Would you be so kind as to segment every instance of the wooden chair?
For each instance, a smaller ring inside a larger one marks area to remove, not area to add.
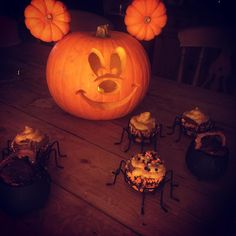
[[[230,75],[231,71],[230,48],[230,44],[229,39],[228,32],[223,30],[219,28],[211,27],[197,27],[193,28],[190,28],[179,31],[178,35],[179,43],[180,41],[181,53],[180,63],[179,65],[177,81],[179,82],[183,82],[183,75],[185,67],[186,61],[186,53],[189,48],[200,48],[200,51],[198,55],[197,62],[194,73],[193,74],[192,85],[195,86],[199,85],[199,80],[200,73],[204,62],[204,58],[208,48],[212,48],[219,49],[219,54],[215,60],[210,64],[206,78],[202,79],[203,81],[200,86],[204,87],[208,86],[210,88],[215,90],[219,89],[219,84],[222,83],[223,91],[226,92],[226,83],[227,79]],[[218,84],[218,87],[213,85]]]

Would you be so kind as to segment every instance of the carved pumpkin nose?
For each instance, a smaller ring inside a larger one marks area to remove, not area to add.
[[[118,86],[117,83],[111,80],[106,80],[102,82],[98,85],[97,90],[98,88],[98,92],[103,93],[110,93],[116,90]]]

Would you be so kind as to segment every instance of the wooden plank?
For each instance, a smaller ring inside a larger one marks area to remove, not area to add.
[[[48,97],[45,85],[38,85],[36,89],[31,83],[23,85],[19,82],[5,86],[1,96],[8,103],[18,107],[31,115],[69,131],[75,135],[109,151],[118,155],[122,158],[126,157],[125,153],[121,152],[120,146],[114,146],[113,143],[119,139],[122,128],[120,127],[126,125],[130,116],[110,122],[111,121],[90,121],[73,117],[67,114],[56,106],[52,99]],[[169,106],[164,107],[170,100],[172,104],[176,100],[169,98],[159,103],[155,96],[147,96],[134,113],[149,110],[157,117],[159,122],[166,121],[163,125],[172,124],[174,115],[173,112],[178,105],[186,104],[184,102]],[[186,166],[177,160],[177,159],[168,161],[168,156],[176,155],[175,153],[171,154],[174,150],[180,150],[179,155],[183,156],[191,140],[185,139],[176,145],[174,142],[174,137],[167,137],[164,139],[159,139],[159,147],[162,147],[162,150],[169,150],[171,151],[162,157],[167,163],[170,168],[174,168],[176,174],[186,178],[188,178],[189,174],[186,170]],[[229,129],[227,126],[229,135],[229,144],[231,151],[231,160],[234,160],[235,147],[234,146],[235,134],[233,131],[229,133]],[[139,147],[133,147],[129,153],[131,155],[139,151]],[[217,184],[213,186],[218,189],[222,187]],[[196,183],[195,188],[198,192],[198,183]],[[209,190],[209,186],[207,183],[206,194]],[[12,90],[14,94],[8,92]],[[152,104],[157,104],[157,106],[153,106]],[[175,148],[169,149],[170,146]],[[21,97],[21,100],[16,98]],[[225,185],[223,181],[222,185]]]
[[[174,116],[197,105],[201,108],[206,108],[210,115],[226,128],[231,137],[235,137],[234,130],[233,110],[234,104],[229,97],[212,95],[205,98],[206,92],[202,90],[188,90],[183,86],[177,87],[165,81],[152,81],[148,94],[143,101],[132,114],[114,121],[89,121],[73,117],[58,108],[50,97],[45,80],[45,64],[49,50],[43,45],[33,45],[34,52],[39,52],[40,56],[33,65],[29,63],[25,56],[34,59],[30,51],[25,50],[18,55],[17,62],[21,57],[23,68],[28,69],[27,76],[22,76],[22,80],[9,83],[1,83],[1,89],[0,100],[5,103],[1,105],[1,140],[5,140],[6,136],[11,137],[26,124],[38,127],[63,143],[63,148],[71,158],[64,160],[65,170],[61,172],[52,168],[52,173],[54,181],[63,188],[76,194],[79,198],[86,199],[88,203],[103,211],[120,222],[142,234],[158,233],[162,235],[176,235],[188,233],[197,228],[202,231],[203,223],[208,216],[219,215],[220,210],[219,203],[226,199],[232,188],[233,182],[230,177],[235,177],[233,167],[235,163],[233,159],[235,151],[233,138],[229,138],[232,149],[230,161],[230,169],[224,179],[215,183],[203,183],[196,180],[188,171],[184,163],[184,153],[191,140],[185,137],[178,144],[173,142],[174,137],[170,136],[158,140],[161,155],[169,169],[173,168],[176,174],[176,179],[180,184],[180,188],[176,190],[177,195],[181,196],[181,203],[173,202],[167,198],[167,202],[171,209],[167,216],[160,210],[158,204],[158,196],[148,196],[147,207],[148,211],[144,217],[140,217],[139,212],[141,197],[138,193],[128,188],[121,179],[115,186],[109,188],[104,184],[112,178],[110,171],[117,167],[121,159],[126,159],[139,150],[135,145],[128,154],[121,152],[120,147],[113,144],[119,138],[122,128],[127,124],[129,117],[133,114],[148,110],[152,112],[157,119],[165,125],[172,123]]]
[[[62,160],[65,170],[58,170],[53,164],[50,169],[53,179],[55,183],[68,191],[72,192],[80,198],[84,199],[90,204],[130,228],[141,234],[148,235],[155,233],[162,235],[181,235],[194,232],[199,235],[202,230],[204,225],[202,221],[206,220],[207,217],[214,215],[211,211],[218,212],[217,201],[213,201],[209,198],[183,186],[176,190],[176,194],[182,198],[180,203],[175,202],[166,197],[166,203],[171,208],[167,214],[161,210],[158,204],[158,195],[154,196],[148,196],[146,202],[146,213],[143,217],[140,214],[141,195],[133,190],[128,188],[121,177],[115,186],[109,187],[104,184],[112,179],[111,171],[119,165],[120,157],[86,141],[77,137],[69,132],[60,129],[48,124],[10,107],[2,104],[1,107],[1,117],[8,117],[8,119],[1,120],[1,140],[7,137],[13,137],[15,132],[21,127],[26,124],[36,127],[58,140],[62,145],[62,149],[70,157]],[[17,123],[14,121],[17,116]]]
[[[23,235],[32,235],[37,236],[46,235],[72,235],[70,236],[79,235],[118,235],[116,236],[125,235],[140,235],[114,220],[102,212],[96,209],[84,201],[71,194],[52,183],[51,195],[50,193],[49,199],[45,207],[39,210],[20,217],[11,217],[0,211],[0,218],[1,224],[0,231],[0,235],[8,236]]]
[[[91,121],[78,118],[71,116],[60,109],[57,106],[49,96],[45,85],[37,86],[37,89],[30,84],[26,83],[23,85],[19,82],[5,86],[0,98],[6,102],[31,115],[47,122],[70,132],[76,136],[119,156],[124,159],[126,158],[127,154],[121,151],[121,146],[114,146],[114,142],[118,141],[123,127],[127,125],[130,115],[115,121]],[[173,168],[176,174],[187,179],[191,177],[184,163],[184,156],[191,139],[184,137],[181,142],[177,143],[174,142],[176,136],[167,136],[164,138],[158,140],[158,144],[162,157],[169,168]],[[177,107],[182,106],[187,102],[178,103],[175,101],[179,99],[169,98],[160,100],[159,97],[153,96],[147,96],[137,109],[132,113],[138,113],[146,110],[151,111],[158,121],[164,125],[164,133],[168,131],[166,128],[167,124],[172,124],[174,116],[174,114],[180,114],[174,111],[177,109],[181,110]],[[225,127],[227,132],[228,142],[231,152],[231,158],[232,164],[229,166],[233,166],[235,158],[233,158],[235,151],[235,147],[234,143],[235,137],[234,129],[230,131],[229,127]],[[220,184],[213,184],[203,183],[202,187],[206,189],[206,195],[209,191],[209,187],[214,193],[223,187],[228,180],[227,178]],[[141,149],[137,146],[133,146],[129,153],[130,157]],[[175,155],[180,156],[183,161],[181,162],[177,159],[170,158]],[[199,190],[198,181],[193,186],[198,192]],[[156,107],[152,105],[156,103]],[[21,97],[21,99],[16,98]]]
[[[221,93],[204,89],[199,87],[194,87],[189,85],[183,84],[178,84],[172,81],[157,77],[159,78],[152,79],[148,95],[155,97],[155,102],[159,109],[170,111],[170,113],[181,114],[185,111],[197,107],[201,109],[207,114],[221,126],[235,129],[236,127],[234,120],[236,113],[236,97],[234,96]]]

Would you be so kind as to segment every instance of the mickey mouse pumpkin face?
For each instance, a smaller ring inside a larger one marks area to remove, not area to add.
[[[142,100],[148,88],[150,76],[150,67],[148,58],[143,48],[137,40],[125,33],[113,31],[109,37],[100,38],[89,32],[84,32],[72,33],[68,35],[56,44],[50,53],[47,64],[47,81],[50,92],[57,104],[63,109],[73,115],[87,119],[100,120],[105,120],[112,119],[124,116],[133,110],[138,103]]]

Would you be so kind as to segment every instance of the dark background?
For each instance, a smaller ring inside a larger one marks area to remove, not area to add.
[[[3,15],[7,15],[15,18],[15,19],[23,17],[25,7],[30,4],[31,0],[14,0],[10,1],[8,0],[4,0],[2,1],[1,2],[1,10],[0,14]],[[89,11],[102,15],[103,13],[103,1],[101,0],[61,0],[68,8],[73,9],[77,9]]]
[[[147,51],[152,65],[152,70],[153,74],[166,78],[174,80],[176,79],[180,56],[180,51],[179,42],[177,36],[179,30],[183,28],[197,26],[218,26],[229,29],[233,44],[233,46],[236,38],[235,13],[234,1],[230,0],[163,0],[167,10],[168,21],[161,34],[151,42],[141,42]],[[115,30],[122,31],[126,31],[123,17],[114,13],[118,11],[118,7],[121,2],[126,8],[132,0],[60,0],[70,9],[76,9],[95,13],[99,15],[104,16],[112,22]],[[8,16],[17,20],[19,34],[22,41],[33,38],[29,31],[26,28],[24,22],[24,10],[26,6],[30,4],[31,0],[2,0],[0,6],[0,15]],[[232,48],[232,75],[230,79],[230,83],[229,90],[236,91],[236,84],[235,80],[236,68],[236,54],[235,45]],[[194,67],[192,64],[188,66],[192,72]],[[4,34],[6,29],[2,29]]]
[[[174,9],[177,13],[181,8],[181,14],[190,14],[195,16],[199,16],[199,25],[203,21],[213,24],[221,24],[230,25],[234,24],[234,1],[226,0],[184,0],[180,1],[176,0],[166,0],[162,1],[166,4],[168,10],[172,11]],[[1,8],[0,15],[7,15],[18,19],[23,17],[24,10],[27,5],[32,1],[29,0],[2,0],[1,3]],[[104,14],[103,0],[62,0],[68,8],[73,9],[77,9],[84,10],[96,13],[100,15],[105,15]],[[115,0],[114,2],[126,3],[132,1],[119,0]]]

